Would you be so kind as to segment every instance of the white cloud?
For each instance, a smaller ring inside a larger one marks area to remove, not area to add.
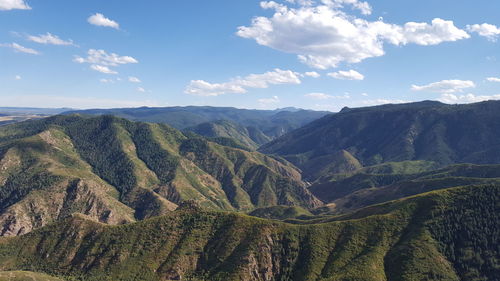
[[[105,17],[104,15],[100,13],[97,13],[91,16],[87,19],[90,24],[98,26],[109,27],[117,29],[119,29],[119,25],[117,22]]]
[[[281,102],[278,96],[274,96],[270,98],[265,98],[259,99],[257,100],[261,108],[267,108],[272,106]]]
[[[128,76],[128,81],[134,83],[140,83],[142,82],[139,78],[130,76],[129,78]]]
[[[336,79],[347,80],[364,80],[364,75],[354,70],[351,70],[347,71],[341,71],[330,73],[327,74],[327,75]]]
[[[0,0],[0,10],[13,10],[15,9],[28,10],[32,8],[23,0]]]
[[[318,100],[337,99],[350,99],[351,97],[349,93],[345,93],[344,95],[336,96],[331,95],[323,93],[310,93],[305,95],[305,97],[306,97]]]
[[[472,81],[466,80],[444,80],[442,81],[436,82],[421,86],[412,85],[411,89],[414,91],[424,91],[438,93],[452,93],[461,92],[466,89],[473,88],[477,85]]]
[[[365,100],[361,101],[361,104],[367,106],[372,106],[388,104],[395,104],[408,103],[408,101],[397,99],[373,99],[371,100]]]
[[[324,100],[329,99],[334,97],[328,94],[322,93],[310,93],[305,95],[305,97],[306,97],[319,100]]]
[[[92,65],[89,67],[93,70],[106,74],[117,74],[119,73],[115,71],[110,69],[109,67],[100,65]]]
[[[97,64],[107,66],[116,66],[126,64],[139,63],[135,58],[128,56],[121,56],[114,53],[108,54],[105,50],[88,49],[88,56],[85,58],[76,55],[74,61],[78,63],[82,63]]]
[[[443,93],[439,99],[439,101],[446,103],[452,104],[465,103],[472,103],[485,101],[492,100],[500,100],[500,95],[477,95],[469,93],[470,94],[462,95],[457,95],[450,93]]]
[[[115,99],[107,99],[92,97],[74,97],[64,96],[42,95],[17,95],[13,96],[2,96],[2,105],[17,107],[36,107],[59,108],[77,108],[81,109],[96,108],[110,108],[133,107],[149,106],[152,107],[164,106],[167,104],[162,104],[152,100],[137,100]]]
[[[315,78],[319,78],[321,76],[318,72],[312,71],[310,72],[305,72],[304,75],[310,77]]]
[[[500,82],[500,78],[494,77],[490,77],[486,79],[487,81],[492,82]]]
[[[139,62],[135,58],[128,56],[121,56],[114,53],[109,54],[103,50],[90,49],[88,52],[88,56],[85,58],[76,55],[73,61],[77,63],[87,63],[91,64],[90,68],[97,71],[107,74],[116,74],[119,73],[115,71],[111,69],[110,70],[110,66],[116,66],[128,64],[134,64]]]
[[[138,92],[145,93],[146,91],[144,88],[140,87],[138,87],[137,90]]]
[[[344,1],[325,1],[321,4],[316,6],[303,6],[292,8],[272,1],[260,3],[263,9],[274,9],[274,14],[270,17],[255,17],[250,26],[242,26],[238,28],[237,35],[244,38],[253,39],[260,45],[266,46],[281,51],[298,55],[300,61],[314,68],[325,69],[336,67],[342,62],[353,63],[358,63],[368,58],[384,56],[384,42],[396,45],[416,44],[421,45],[435,45],[443,42],[460,40],[470,37],[468,33],[456,27],[452,21],[447,21],[437,18],[430,23],[421,23],[409,22],[402,26],[378,21],[369,21],[350,15],[325,2],[354,2],[350,0]]]
[[[354,8],[359,10],[363,15],[370,15],[372,12],[372,8],[368,2],[366,2],[355,0],[321,0],[322,3],[330,7],[335,8],[342,8],[345,4],[350,5]]]
[[[498,37],[499,35],[500,37],[500,28],[494,25],[486,23],[482,23],[484,24],[480,24],[468,25],[467,28],[470,32],[474,32],[479,34],[481,36],[488,38],[488,40],[492,41],[496,41]]]
[[[20,75],[16,75],[15,78],[15,80],[22,80],[22,77]]]
[[[11,48],[16,52],[25,53],[35,55],[39,55],[40,53],[36,50],[22,46],[16,43],[8,43],[6,44],[0,44],[0,47],[6,47]]]
[[[101,83],[115,83],[115,80],[111,79],[107,79],[103,78],[99,80]]]
[[[248,88],[267,88],[271,85],[284,84],[299,84],[302,82],[299,78],[300,74],[289,70],[273,69],[275,70],[260,74],[251,74],[243,78],[237,77],[229,82],[221,83],[211,83],[201,80],[192,80],[185,90],[185,93],[200,96],[216,96],[224,94],[232,94],[230,93],[239,94],[246,93]]]
[[[366,97],[369,96],[367,93],[361,93],[361,95]]]
[[[65,46],[71,45],[75,45],[72,40],[63,40],[61,39],[57,36],[50,33],[46,33],[38,36],[29,35],[28,34],[27,39],[34,42],[42,44],[61,45],[67,45]]]

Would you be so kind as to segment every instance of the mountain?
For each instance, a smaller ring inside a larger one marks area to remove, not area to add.
[[[0,239],[0,267],[4,270],[27,270],[47,273],[71,280],[261,280],[454,280],[474,281],[495,280],[500,275],[499,262],[499,227],[500,219],[498,208],[500,189],[498,185],[480,185],[442,190],[366,208],[344,216],[328,216],[313,220],[296,220],[293,224],[250,217],[243,214],[205,211],[188,202],[182,204],[178,210],[163,216],[120,226],[111,226],[95,222],[82,215],[75,215],[22,236]]]
[[[422,160],[433,162],[438,166],[443,167],[450,164],[459,163],[493,164],[500,163],[500,101],[492,101],[463,105],[448,105],[437,102],[425,101],[416,103],[389,105],[352,109],[346,108],[339,113],[325,116],[285,135],[261,147],[260,152],[280,155],[305,171],[304,176],[309,181],[317,179],[319,175],[314,173],[317,166],[322,166],[326,159],[338,159],[339,152],[347,156],[346,161],[351,163],[344,172],[350,172],[357,161],[363,166],[372,166],[380,163]],[[343,172],[338,170],[333,173]]]
[[[72,111],[66,112],[69,114],[77,113],[91,115],[113,115],[135,121],[162,123],[167,124],[173,127],[181,130],[195,127],[201,124],[211,122],[216,122],[214,126],[222,120],[228,121],[238,127],[244,127],[249,131],[242,134],[248,134],[251,140],[259,145],[269,140],[280,136],[288,132],[298,128],[329,113],[329,112],[306,110],[294,108],[287,108],[276,110],[258,110],[240,109],[229,107],[188,106],[186,107],[168,107],[152,108],[148,107],[134,108],[104,109],[96,109]],[[223,137],[225,135],[213,135],[219,130],[208,130],[211,136]],[[239,133],[245,130],[238,129]],[[199,129],[203,132],[207,129]]]
[[[500,165],[486,165],[458,164],[439,169],[425,172],[415,173],[376,173],[385,171],[371,168],[372,167],[365,168],[351,175],[339,176],[335,179],[330,179],[326,181],[315,183],[308,189],[317,197],[328,204],[314,211],[314,213],[343,214],[368,206],[436,190],[460,186],[468,186],[484,184],[491,184],[500,185]]]
[[[219,144],[198,136],[186,135],[168,125],[134,122],[112,116],[86,117],[75,115],[65,115],[0,127],[0,235],[7,236],[24,234],[45,225],[65,218],[76,212],[81,213],[98,222],[113,224],[122,224],[164,214],[177,208],[178,204],[188,200],[194,200],[202,207],[211,210],[251,211],[256,208],[280,205],[299,206],[309,209],[318,207],[323,204],[307,190],[299,172],[294,166],[282,159],[275,159],[262,154]]]
[[[187,131],[193,132],[199,135],[211,138],[216,138],[221,137],[232,138],[238,141],[243,145],[247,147],[255,150],[261,145],[272,140],[258,129],[254,127],[245,127],[241,125],[228,121],[224,120],[217,120],[219,121],[209,122],[203,123],[196,126],[184,129]]]
[[[11,271],[1,272],[0,270],[0,281],[64,281],[61,279],[57,278],[44,274],[32,272],[22,271]]]

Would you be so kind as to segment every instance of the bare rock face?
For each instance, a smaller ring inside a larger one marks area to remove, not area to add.
[[[95,221],[110,224],[121,224],[135,221],[133,217],[125,205],[121,207],[122,211],[120,213],[120,208],[116,208],[116,202],[107,202],[106,195],[101,191],[105,188],[94,182],[86,182],[80,179],[76,179],[68,183],[55,186],[47,192],[51,197],[40,196],[37,194],[31,194],[21,201],[11,206],[0,215],[0,236],[13,236],[22,235],[30,232],[35,229],[56,221],[70,216],[74,213],[80,213],[86,215],[87,218]]]

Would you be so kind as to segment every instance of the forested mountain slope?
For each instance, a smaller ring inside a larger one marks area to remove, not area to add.
[[[358,162],[364,167],[389,162],[399,162],[409,160],[424,160],[433,162],[440,166],[458,163],[492,164],[500,162],[500,101],[492,101],[463,105],[447,105],[437,102],[426,101],[416,103],[380,106],[354,109],[345,108],[339,113],[326,116],[275,140],[263,146],[260,150],[265,153],[281,155],[305,171],[304,177],[311,181],[325,175],[312,172],[318,166],[324,169],[323,163],[341,162],[350,163]],[[343,158],[339,160],[339,154],[343,150]]]
[[[500,275],[499,260],[499,218],[498,206],[500,190],[498,186],[486,185],[443,190],[367,208],[343,217],[327,217],[313,223],[292,224],[249,217],[242,214],[204,211],[191,204],[183,204],[180,209],[165,216],[121,226],[111,226],[94,222],[81,215],[76,215],[23,236],[0,239],[0,268],[6,270],[20,269],[44,272],[78,280],[309,280],[494,280]]]
[[[211,142],[201,137],[188,136],[166,125],[134,122],[110,116],[88,117],[71,115],[53,117],[41,120],[25,122],[0,128],[0,235],[18,235],[78,212],[85,214],[100,222],[119,224],[163,214],[176,208],[178,204],[186,200],[195,200],[204,208],[215,210],[237,210],[248,211],[258,207],[281,205],[296,205],[311,209],[322,205],[307,189],[298,171],[294,166],[283,160],[278,161],[257,152],[251,152]]]

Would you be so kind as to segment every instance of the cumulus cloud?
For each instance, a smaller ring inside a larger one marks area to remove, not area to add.
[[[119,25],[117,22],[105,17],[104,15],[100,13],[97,13],[91,16],[87,19],[90,24],[98,26],[109,27],[117,29],[119,29]]]
[[[73,61],[77,63],[86,63],[91,64],[90,68],[97,71],[107,74],[115,74],[119,73],[109,68],[112,66],[115,67],[121,65],[139,63],[135,58],[128,56],[121,56],[114,53],[109,54],[103,50],[89,49],[87,58],[76,56]]]
[[[300,84],[301,82],[300,77],[299,79],[300,74],[289,70],[273,69],[275,70],[260,74],[251,74],[242,78],[241,77],[235,78],[228,82],[222,83],[211,83],[201,80],[192,80],[185,90],[185,93],[200,96],[216,96],[224,94],[239,94],[246,93],[249,88],[267,88],[271,85],[284,84]]]
[[[461,92],[466,89],[473,88],[477,85],[472,81],[466,80],[444,80],[442,81],[436,82],[421,86],[412,85],[411,89],[414,91],[424,91],[438,93],[454,93]]]
[[[354,70],[351,70],[347,71],[341,71],[330,73],[327,74],[327,75],[336,79],[345,80],[364,80],[364,75]]]
[[[500,78],[494,77],[488,77],[486,80],[490,82],[500,82]]]
[[[456,27],[453,22],[437,18],[430,23],[423,23],[409,22],[403,25],[389,24],[382,21],[370,21],[347,14],[338,8],[339,3],[362,3],[357,1],[347,0],[343,1],[327,0],[318,5],[303,5],[295,8],[272,1],[261,2],[261,8],[274,10],[274,14],[269,17],[255,17],[250,26],[242,26],[238,28],[237,35],[241,37],[255,40],[258,44],[284,52],[298,55],[300,61],[314,68],[325,69],[336,67],[342,62],[353,63],[358,63],[368,58],[384,56],[384,43],[396,45],[416,44],[421,45],[432,45],[469,38],[469,34],[465,31]]]
[[[464,95],[457,95],[450,93],[443,93],[439,99],[439,101],[446,103],[452,104],[465,103],[472,103],[485,101],[492,100],[500,100],[500,95],[476,95],[471,93]]]
[[[370,15],[372,12],[372,8],[368,2],[361,1],[355,0],[321,0],[322,3],[330,7],[335,8],[342,8],[346,5],[350,5],[354,8],[359,10],[363,15]]]
[[[119,73],[115,71],[110,69],[109,67],[100,65],[92,65],[89,67],[93,70],[106,74],[117,74]]]
[[[125,64],[129,64],[138,63],[138,62],[135,58],[128,56],[121,56],[114,53],[109,54],[103,50],[90,49],[88,52],[88,56],[85,58],[76,55],[74,61],[78,63],[82,63],[97,64],[107,66],[116,66]]]
[[[4,10],[2,11],[9,10],[19,9],[22,10],[28,10],[32,8],[23,0],[0,0],[0,10]]]
[[[137,90],[138,92],[145,93],[146,91],[144,88],[140,87],[138,87]]]
[[[134,83],[140,83],[142,82],[139,78],[130,76],[129,78],[128,76],[128,81]]]
[[[0,47],[5,47],[12,48],[15,52],[24,53],[35,55],[39,55],[40,53],[36,50],[29,48],[23,46],[16,43],[9,43],[5,44],[0,44]]]
[[[500,28],[494,25],[486,23],[482,23],[484,24],[480,24],[468,25],[467,28],[470,32],[474,32],[486,38],[491,41],[496,41],[498,37],[499,35],[500,37]]]
[[[317,78],[319,78],[321,76],[318,72],[312,71],[310,72],[305,72],[304,75],[308,77]]]
[[[68,46],[71,45],[75,45],[72,40],[63,40],[61,39],[57,36],[50,33],[46,33],[38,36],[29,35],[28,34],[27,39],[34,42],[42,44],[59,45],[64,45]]]

